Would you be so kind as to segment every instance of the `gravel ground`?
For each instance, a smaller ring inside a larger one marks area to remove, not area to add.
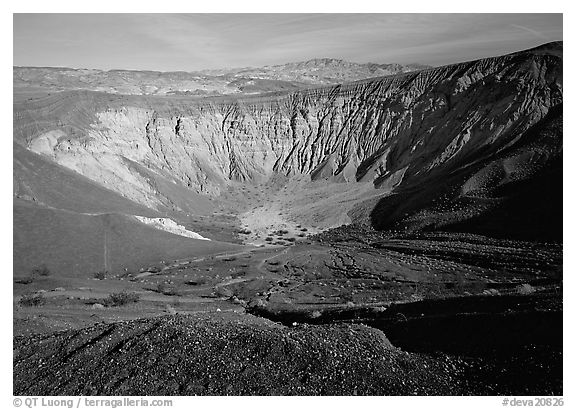
[[[392,346],[381,331],[361,325],[342,324],[321,326],[301,325],[286,327],[267,320],[234,313],[165,316],[95,326],[79,330],[71,330],[49,335],[14,338],[14,395],[414,395],[446,395],[471,393],[463,380],[464,366],[456,358],[408,353]]]

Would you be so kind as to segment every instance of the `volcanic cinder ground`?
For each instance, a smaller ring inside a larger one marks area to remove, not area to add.
[[[212,73],[149,73],[54,69],[14,68],[14,394],[25,395],[348,394],[352,395],[465,394],[538,395],[562,394],[562,42],[508,55],[440,67],[355,64],[326,59],[259,69]]]

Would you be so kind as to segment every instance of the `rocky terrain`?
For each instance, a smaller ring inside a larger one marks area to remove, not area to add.
[[[54,87],[15,73],[14,118],[14,393],[35,394],[464,394],[552,395],[562,393],[562,43],[552,43],[509,55],[410,72],[396,66],[358,66],[328,59],[241,71],[244,76],[269,81],[298,81],[296,87],[261,94],[196,97],[158,92],[119,92],[110,78],[101,80],[112,87],[98,92],[80,78],[74,86],[55,73]],[[350,82],[366,71],[383,77]],[[224,71],[204,74],[224,77],[237,74]]]
[[[34,339],[17,339],[15,347],[16,372],[23,375],[32,370],[36,373],[37,382],[29,382],[28,376],[15,380],[17,387],[14,393],[25,395],[42,395],[51,391],[56,382],[60,392],[70,395],[99,394],[175,395],[202,394],[288,395],[419,394],[440,394],[461,391],[461,380],[451,372],[452,366],[459,365],[448,358],[434,359],[422,356],[412,356],[391,346],[381,332],[363,326],[349,325],[318,327],[300,326],[289,328],[261,320],[247,321],[231,315],[228,319],[205,317],[169,317],[93,327],[85,330]],[[430,368],[426,373],[412,374],[420,364]],[[38,355],[38,347],[49,349]],[[141,362],[135,369],[129,362]],[[51,355],[50,360],[45,361],[46,351]]]
[[[265,320],[245,319],[233,314],[220,314],[213,316],[174,316],[104,325],[54,335],[15,339],[15,395],[37,395],[52,394],[55,390],[64,395],[366,395],[430,395],[491,394],[503,377],[494,375],[493,363],[477,359],[463,359],[443,354],[432,356],[408,353],[392,346],[382,332],[362,325],[348,324],[320,326],[299,325],[288,328]],[[555,379],[544,379],[533,391],[549,392],[547,388]],[[517,385],[504,391],[514,394],[522,393],[522,386]]]

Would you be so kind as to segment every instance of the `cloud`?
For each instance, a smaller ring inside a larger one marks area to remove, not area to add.
[[[121,68],[164,71],[173,70],[189,71],[212,68],[271,65],[322,57],[329,57],[361,62],[392,63],[417,62],[436,65],[501,54],[540,45],[543,41],[562,40],[562,14],[21,14],[14,15],[14,65],[87,67],[104,69]]]
[[[540,32],[531,28],[520,25],[514,24],[509,25],[516,28],[517,28],[526,32],[530,33],[539,38],[544,40],[548,40],[549,38]]]

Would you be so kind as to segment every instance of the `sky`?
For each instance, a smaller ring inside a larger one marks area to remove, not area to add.
[[[13,14],[13,66],[46,66],[80,68],[149,70],[164,71],[192,71],[204,69],[260,66],[302,61],[314,58],[334,58],[363,63],[420,63],[434,66],[504,54],[563,39],[562,14]]]

